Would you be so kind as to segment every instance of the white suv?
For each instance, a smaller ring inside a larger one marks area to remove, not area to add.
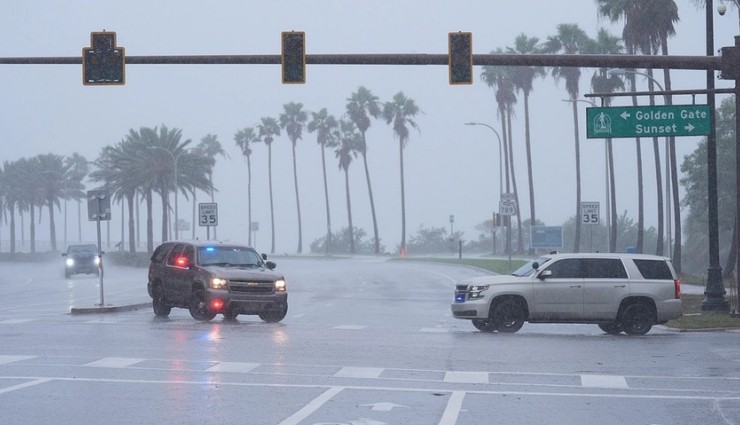
[[[638,254],[582,254],[550,254],[529,262],[511,274],[473,278],[457,283],[451,308],[454,318],[472,320],[473,326],[482,331],[517,332],[526,320],[531,323],[595,323],[605,332],[616,335],[623,331],[631,335],[645,335],[654,324],[661,324],[680,317],[682,313],[680,283],[669,259],[657,256]]]

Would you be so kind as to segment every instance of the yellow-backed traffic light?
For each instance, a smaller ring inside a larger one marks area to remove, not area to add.
[[[305,83],[305,32],[291,32],[281,32],[282,58],[282,82],[285,84],[301,84]]]
[[[472,84],[473,67],[472,32],[457,32],[448,34],[448,53],[449,75],[449,84],[453,85],[466,84]]]
[[[116,46],[116,32],[91,32],[91,48],[83,48],[82,53],[83,75],[83,85],[121,85],[125,84],[125,48]]]

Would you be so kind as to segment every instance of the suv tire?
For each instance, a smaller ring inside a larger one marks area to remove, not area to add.
[[[624,332],[630,335],[644,335],[651,330],[653,320],[653,314],[651,308],[646,304],[642,302],[635,302],[627,306],[622,313],[620,322]]]
[[[610,323],[602,323],[598,324],[598,327],[603,331],[611,335],[617,335],[621,333],[622,331],[622,327],[620,323],[618,322],[614,322]]]
[[[520,302],[510,298],[495,302],[490,312],[490,320],[491,326],[501,333],[514,333],[521,329],[526,319],[524,310]]]
[[[152,305],[155,316],[160,317],[167,317],[171,311],[171,307],[166,304],[166,300],[164,295],[164,291],[160,285],[156,285],[152,288],[152,292],[153,298]]]
[[[489,320],[477,319],[473,319],[472,322],[473,326],[477,329],[483,332],[493,332],[495,329]]]
[[[275,323],[279,322],[284,319],[287,314],[287,304],[282,310],[278,310],[266,311],[259,313],[260,319],[268,323]]]
[[[213,319],[217,314],[209,309],[208,302],[206,292],[203,290],[196,290],[192,295],[190,304],[189,309],[191,316],[195,319],[201,321],[209,321]]]

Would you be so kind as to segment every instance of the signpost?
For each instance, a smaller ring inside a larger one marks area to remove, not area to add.
[[[110,196],[107,190],[91,190],[87,192],[88,208],[88,220],[97,222],[97,238],[99,277],[99,306],[104,308],[104,286],[103,279],[104,275],[103,258],[103,254],[101,244],[101,233],[100,220],[111,220],[111,207]]]
[[[697,136],[708,135],[710,131],[710,111],[708,105],[668,105],[664,106],[601,107],[587,108],[587,138],[623,138],[644,137]]]

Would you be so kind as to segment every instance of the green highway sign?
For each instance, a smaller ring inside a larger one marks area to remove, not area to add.
[[[664,106],[603,107],[587,108],[587,138],[622,138],[645,137],[692,136],[708,135],[710,131],[710,110],[708,105],[668,105]]]

